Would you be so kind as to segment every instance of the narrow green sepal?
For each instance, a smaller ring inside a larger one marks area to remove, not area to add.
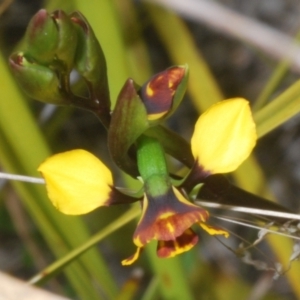
[[[174,96],[173,95],[172,109],[168,112],[167,117],[174,113],[182,101],[187,89],[188,80],[189,76],[189,69],[187,64],[180,66],[176,66],[184,69],[184,74],[181,80],[176,89]]]
[[[13,72],[17,81],[26,94],[32,98],[43,102],[61,105],[65,105],[69,104],[68,98],[63,93],[59,88],[60,85],[56,73],[52,70],[42,65],[36,64],[35,62],[27,60],[21,51],[20,53],[11,54],[9,61],[11,69]]]
[[[184,94],[186,90],[188,77],[188,65],[182,66],[174,66],[167,69],[166,70],[156,74],[147,81],[141,88],[139,93],[146,108],[148,116],[149,121],[151,125],[155,125],[160,122],[164,120],[172,114],[176,110],[183,98]]]
[[[134,177],[138,176],[139,174],[136,162],[135,152],[133,148],[129,149],[136,141],[139,136],[150,126],[147,117],[147,113],[145,107],[136,91],[135,85],[132,79],[128,79],[122,89],[118,97],[115,108],[112,114],[111,122],[108,133],[108,146],[112,157],[115,163],[124,171]]]

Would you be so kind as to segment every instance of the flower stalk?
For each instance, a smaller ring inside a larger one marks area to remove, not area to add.
[[[137,141],[137,161],[140,174],[143,181],[145,185],[145,191],[153,196],[159,196],[164,194],[169,188],[171,184],[169,178],[168,170],[166,164],[165,153],[162,147],[158,141],[154,138],[149,137],[145,136],[141,136]]]

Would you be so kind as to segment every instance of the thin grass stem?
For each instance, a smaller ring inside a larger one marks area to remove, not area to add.
[[[14,180],[19,181],[32,183],[41,184],[45,184],[45,180],[42,178],[33,177],[29,176],[20,175],[12,174],[1,172],[0,173],[0,179]]]

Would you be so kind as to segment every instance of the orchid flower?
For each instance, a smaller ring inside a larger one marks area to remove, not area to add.
[[[197,243],[198,237],[192,227],[195,223],[211,235],[218,234],[229,236],[225,230],[208,225],[209,212],[191,201],[190,192],[196,186],[204,182],[210,175],[232,172],[249,156],[256,142],[255,126],[248,101],[241,98],[229,99],[215,104],[200,116],[196,123],[190,146],[185,140],[161,124],[175,112],[185,93],[188,79],[188,66],[173,66],[153,76],[141,86],[129,78],[125,83],[113,108],[110,100],[105,58],[100,45],[91,27],[82,14],[75,12],[68,15],[60,10],[49,14],[44,10],[40,10],[31,21],[25,35],[25,47],[22,51],[12,54],[10,58],[10,66],[19,84],[28,95],[43,102],[61,105],[70,105],[86,109],[96,114],[108,131],[108,149],[115,164],[122,170],[133,177],[141,180],[143,184],[143,192],[124,193],[124,189],[115,186],[112,173],[104,163],[92,154],[82,149],[73,150],[57,154],[45,160],[38,168],[45,180],[49,199],[56,208],[63,213],[71,215],[85,214],[99,207],[140,201],[142,208],[141,216],[133,236],[133,241],[137,248],[136,252],[121,263],[125,265],[133,263],[147,244],[152,240],[158,241],[157,256],[162,257],[171,257],[189,250]],[[189,173],[179,182],[174,181],[168,169],[165,156],[166,152],[190,168]],[[88,90],[87,97],[75,94],[70,84],[70,74],[75,69]]]
[[[134,243],[137,247],[136,253],[127,259],[123,260],[122,264],[127,265],[135,261],[144,247],[152,240],[158,240],[157,256],[162,257],[171,257],[189,250],[197,243],[198,237],[191,227],[194,224],[198,224],[211,235],[220,234],[227,237],[228,233],[224,230],[206,224],[210,214],[204,209],[194,204],[188,200],[180,187],[175,187],[172,183],[166,166],[163,149],[155,139],[145,137],[138,139],[138,152],[137,156],[140,174],[144,184],[144,193],[143,198],[135,198],[124,194],[114,186],[111,172],[98,158],[83,150],[76,150],[54,155],[40,165],[39,170],[45,179],[49,198],[55,207],[62,212],[68,214],[82,214],[87,213],[101,206],[107,206],[119,203],[130,203],[136,201],[142,201],[142,215],[133,236]],[[255,144],[256,138],[255,128],[248,102],[240,98],[218,102],[199,117],[191,140],[192,150],[195,160],[195,164],[190,173],[186,177],[184,181],[199,179],[194,183],[200,183],[210,174],[233,172],[250,154]]]

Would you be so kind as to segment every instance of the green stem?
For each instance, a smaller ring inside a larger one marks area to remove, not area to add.
[[[157,196],[165,194],[169,188],[171,183],[169,177],[169,175],[166,163],[165,154],[163,148],[157,139],[149,137],[142,135],[137,141],[137,154],[138,168],[141,176],[145,184],[145,191],[153,196]]]

